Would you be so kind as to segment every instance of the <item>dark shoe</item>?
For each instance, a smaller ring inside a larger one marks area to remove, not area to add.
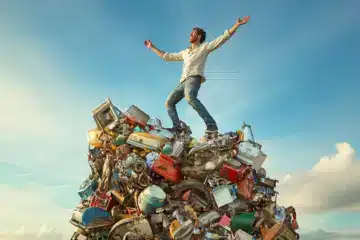
[[[179,126],[175,126],[171,128],[167,128],[167,130],[169,130],[171,132],[181,132],[184,130]]]
[[[214,133],[218,132],[218,128],[216,124],[211,124],[213,125],[208,125],[206,131],[206,133]]]

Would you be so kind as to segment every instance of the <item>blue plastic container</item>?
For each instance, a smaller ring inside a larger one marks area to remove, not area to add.
[[[110,219],[111,217],[110,213],[100,208],[94,207],[89,207],[91,208],[87,208],[82,214],[81,219],[81,223],[86,226],[87,225],[101,219]]]

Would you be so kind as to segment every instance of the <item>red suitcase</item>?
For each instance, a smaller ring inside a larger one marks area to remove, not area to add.
[[[158,159],[154,161],[154,163],[152,167],[152,171],[164,177],[165,179],[170,180],[176,183],[180,182],[183,178],[181,171],[181,166],[178,164],[176,162],[173,158],[164,154],[160,154]]]

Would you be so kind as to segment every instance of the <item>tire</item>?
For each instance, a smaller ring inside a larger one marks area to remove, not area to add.
[[[175,187],[174,194],[174,198],[178,200],[181,200],[183,195],[186,191],[191,190],[195,192],[196,193],[201,193],[203,199],[207,201],[207,208],[212,207],[212,200],[211,202],[212,197],[210,193],[206,187],[203,183],[197,180],[193,179],[188,179],[190,180],[185,180],[183,181]]]

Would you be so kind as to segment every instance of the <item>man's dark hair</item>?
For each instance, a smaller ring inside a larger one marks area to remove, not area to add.
[[[193,30],[195,30],[200,36],[200,43],[203,43],[206,39],[206,31],[205,33],[204,29],[197,27],[193,28]]]

